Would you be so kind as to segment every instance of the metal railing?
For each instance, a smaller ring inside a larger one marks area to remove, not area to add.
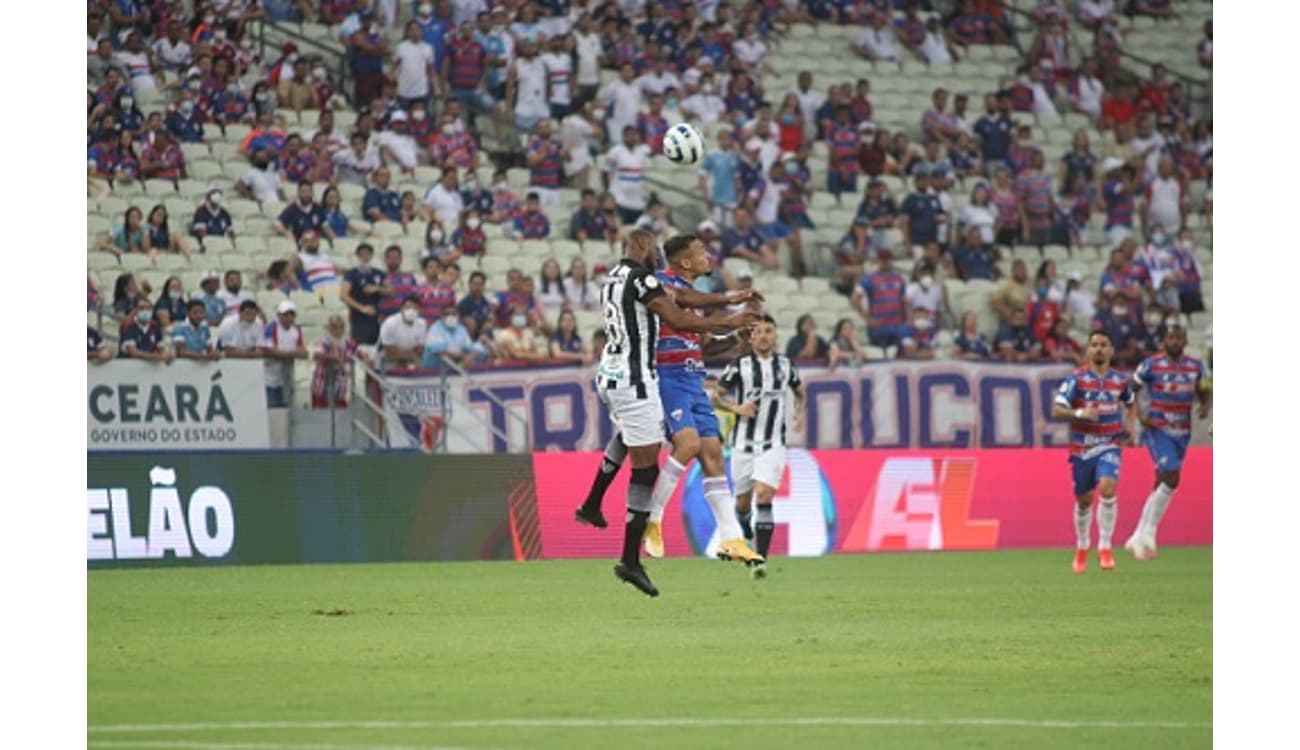
[[[446,439],[449,432],[454,431],[459,435],[468,439],[473,439],[470,435],[452,423],[451,417],[452,401],[448,378],[453,374],[472,380],[472,373],[459,364],[443,355],[439,355],[440,371],[444,394],[444,425],[441,437],[441,450],[446,452]],[[527,418],[491,392],[482,391],[488,402],[502,410],[510,420],[520,427],[525,440],[524,452],[532,452],[531,436]],[[463,405],[465,414],[490,431],[494,439],[499,439],[509,447],[509,429],[498,429],[491,421],[476,410]]]

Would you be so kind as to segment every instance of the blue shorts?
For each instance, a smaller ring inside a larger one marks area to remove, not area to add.
[[[667,433],[669,437],[681,430],[694,429],[701,438],[721,438],[720,428],[715,411],[703,385],[704,371],[690,371],[683,367],[663,367],[658,370],[660,398],[662,402]]]
[[[790,227],[779,221],[762,226],[761,230],[767,240],[772,240],[783,239],[791,234]]]
[[[1119,479],[1121,452],[1115,448],[1087,458],[1072,457],[1070,461],[1072,468],[1074,494],[1078,496],[1091,492],[1103,478]]]
[[[1153,429],[1143,433],[1143,441],[1146,445],[1154,463],[1158,474],[1168,473],[1180,469],[1185,458],[1190,441],[1190,435],[1175,436],[1158,429]]]

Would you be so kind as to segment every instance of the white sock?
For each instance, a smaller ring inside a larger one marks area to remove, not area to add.
[[[1092,515],[1091,506],[1085,508],[1075,504],[1075,521],[1076,529],[1077,549],[1084,550],[1090,549],[1090,544]]]
[[[720,541],[728,541],[742,537],[742,531],[735,515],[735,501],[728,484],[728,480],[724,477],[708,477],[704,479],[703,484],[705,498],[714,514],[718,529]]]
[[[661,523],[665,513],[665,509],[685,468],[683,464],[679,463],[671,454],[661,468],[652,493],[651,503],[652,507],[650,518],[650,522]]]
[[[1164,515],[1172,498],[1174,490],[1163,483],[1159,483],[1149,496],[1145,504],[1139,529],[1141,536],[1155,538],[1158,526]]]
[[[1113,533],[1116,525],[1118,511],[1116,497],[1101,497],[1097,515],[1099,531],[1098,549],[1111,549]]]

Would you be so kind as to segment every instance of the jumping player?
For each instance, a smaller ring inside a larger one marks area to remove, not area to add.
[[[1089,336],[1086,357],[1089,364],[1073,372],[1060,387],[1052,408],[1052,419],[1070,419],[1070,459],[1076,503],[1075,518],[1077,545],[1072,568],[1077,575],[1087,570],[1090,542],[1094,490],[1101,496],[1097,516],[1099,530],[1098,547],[1099,566],[1104,570],[1113,570],[1114,562],[1111,546],[1118,513],[1116,491],[1126,430],[1130,440],[1136,433],[1136,399],[1129,377],[1111,368],[1114,349],[1112,340],[1105,331],[1097,330]]]
[[[631,459],[632,471],[627,497],[627,513],[622,557],[614,569],[615,575],[653,598],[659,593],[641,565],[639,551],[653,506],[652,500],[659,477],[658,455],[664,436],[664,417],[655,368],[656,342],[661,318],[678,330],[694,332],[726,332],[750,326],[758,317],[750,311],[722,318],[703,318],[681,309],[666,292],[661,282],[649,271],[656,264],[658,248],[653,234],[636,229],[628,236],[622,260],[609,274],[601,292],[607,341],[597,369],[597,388],[618,427]]]
[[[787,391],[794,394],[794,428],[802,432],[805,398],[803,384],[793,363],[785,356],[774,353],[776,338],[776,322],[770,315],[764,315],[751,334],[752,353],[739,357],[726,368],[712,394],[713,403],[721,409],[736,414],[738,418],[730,433],[732,456],[732,474],[736,495],[736,514],[747,539],[753,537],[750,528],[751,496],[756,495],[757,553],[767,558],[774,527],[772,500],[783,474],[786,461],[786,430],[785,407]],[[759,564],[751,569],[756,578],[766,577],[765,565]],[[734,393],[735,401],[727,397]]]
[[[1143,361],[1134,373],[1133,382],[1136,390],[1148,389],[1149,393],[1149,407],[1145,415],[1140,417],[1144,430],[1142,440],[1146,445],[1156,466],[1155,487],[1145,503],[1140,523],[1124,546],[1139,560],[1154,558],[1157,554],[1156,537],[1158,526],[1166,511],[1180,480],[1180,472],[1190,440],[1193,402],[1198,402],[1197,418],[1206,419],[1210,411],[1211,391],[1204,379],[1204,367],[1200,360],[1184,355],[1187,339],[1186,330],[1174,324],[1166,332],[1163,352]]]

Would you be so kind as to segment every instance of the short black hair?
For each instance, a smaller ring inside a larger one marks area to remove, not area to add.
[[[385,254],[392,252],[396,252],[400,257],[403,253],[402,248],[396,244],[392,244],[385,249]]]
[[[1089,341],[1096,336],[1103,336],[1114,348],[1115,344],[1114,341],[1109,332],[1102,328],[1096,328],[1091,331],[1088,337]]]
[[[364,250],[369,250],[373,256],[374,250],[373,246],[369,243],[363,242],[358,245],[353,253],[358,255]],[[398,248],[398,249],[400,253],[400,248]]]
[[[206,310],[206,304],[202,301],[198,299],[192,299],[187,303],[186,308],[187,312],[197,307]]]
[[[669,239],[664,243],[663,247],[666,257],[671,258],[676,256],[688,249],[699,238],[696,234],[679,234]]]
[[[476,270],[471,273],[469,277],[470,281],[481,278],[486,282],[486,274],[480,270]]]
[[[421,302],[419,295],[413,294],[407,294],[403,299],[401,304],[404,305],[409,302],[413,303],[419,306]]]
[[[772,324],[774,326],[778,325],[773,316],[767,313],[764,313],[761,319],[760,318],[761,322],[768,323]]]
[[[258,303],[251,299],[247,299],[242,301],[239,307],[240,311],[249,309],[258,310]]]

